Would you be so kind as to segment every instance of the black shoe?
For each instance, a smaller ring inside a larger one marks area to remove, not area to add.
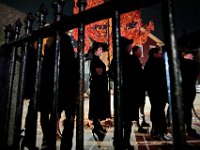
[[[53,146],[49,146],[41,148],[40,150],[55,150],[56,148],[55,144],[54,146],[52,145]]]
[[[99,120],[94,120],[93,123],[95,129],[97,130],[97,129],[105,133],[108,132],[106,130],[101,124]]]
[[[60,150],[71,150],[72,149],[72,145],[63,144],[60,146]]]
[[[44,138],[44,136],[42,139],[41,150],[48,150],[48,147],[47,142]]]
[[[158,136],[159,140],[162,141],[169,141],[171,140],[163,135],[162,136]]]
[[[39,150],[49,150],[49,148],[48,147],[44,147]]]
[[[92,129],[93,136],[96,141],[103,141],[103,139],[105,138],[105,133],[98,129],[94,128]],[[96,136],[97,135],[97,137]],[[98,138],[97,138],[98,137]]]
[[[147,131],[140,126],[138,129],[138,132],[141,133],[147,133]]]
[[[156,141],[161,141],[161,138],[157,135],[151,135],[151,138]]]
[[[150,124],[145,121],[142,121],[141,126],[144,127],[150,127]]]
[[[168,141],[172,141],[173,139],[173,138],[172,134],[168,133],[165,133],[164,136]]]
[[[124,144],[124,150],[134,150],[134,146],[130,146],[132,145],[129,143],[128,144]]]
[[[21,146],[20,145],[21,149],[22,150],[26,149],[25,148],[25,147],[29,150],[39,150],[39,148],[34,146],[33,144],[29,143],[27,139],[24,137],[24,139],[22,139]]]
[[[191,129],[187,129],[187,134],[190,135],[196,135],[197,133],[195,129],[189,128]]]

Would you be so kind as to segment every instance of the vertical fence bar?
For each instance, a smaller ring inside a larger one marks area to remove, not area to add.
[[[13,30],[13,26],[10,24],[6,26],[5,27],[5,31],[4,29],[5,35],[5,43],[7,43],[11,41],[13,37],[13,32],[14,34]]]
[[[120,15],[118,11],[117,10],[114,12],[114,16],[112,18],[113,36],[113,54],[115,62],[114,61],[115,65],[114,71],[115,69],[114,87],[114,122],[115,126],[114,135],[114,144],[115,150],[122,150],[123,137],[122,122],[122,108],[121,110],[122,103],[121,98],[122,100],[121,91],[122,79],[121,72],[121,68],[120,49],[120,44],[119,40],[120,36]]]
[[[0,148],[3,149],[7,148],[6,147],[6,138],[7,133],[5,132],[7,129],[8,122],[6,122],[6,116],[8,112],[7,112],[8,110],[6,109],[7,103],[7,94],[8,86],[7,84],[9,80],[9,76],[7,77],[6,78],[6,74],[9,73],[9,70],[8,68],[5,72],[1,72],[2,75],[1,79],[5,81],[1,81],[4,87],[1,87],[0,92],[1,96],[0,101],[1,105],[0,114],[0,130],[1,132],[0,141],[2,141],[1,145],[0,143]],[[3,69],[3,67],[7,68],[8,67],[9,69],[10,63],[10,55],[12,52],[12,47],[6,47],[8,46],[4,47],[3,48],[1,54],[1,60],[3,57],[3,64],[0,65],[6,65],[1,68]],[[5,26],[5,31],[4,29],[5,35],[5,43],[7,43],[13,40],[14,32],[13,27],[10,23],[9,25]]]
[[[32,123],[33,131],[32,140],[34,141],[31,141],[33,146],[36,147],[37,128],[37,108],[40,89],[41,70],[41,64],[42,52],[43,38],[41,37],[38,38],[37,49],[36,68],[35,77],[34,88],[33,97],[31,101],[30,100],[31,104],[30,105],[32,106],[28,108],[31,110],[28,110],[30,114],[30,116]],[[43,28],[46,22],[46,19],[47,11],[46,7],[42,4],[39,9],[36,15],[37,15],[38,18],[39,28]]]
[[[22,49],[20,71],[19,80],[17,100],[15,119],[14,142],[14,146],[16,149],[18,144],[19,146],[19,142],[21,137],[21,128],[22,120],[23,102],[24,88],[25,82],[26,70],[28,47],[29,42],[25,42],[24,47]],[[28,13],[28,14],[24,21],[25,25],[25,31],[26,35],[27,35],[31,34],[32,30],[32,27],[34,19],[33,15],[30,13]]]
[[[85,26],[82,22],[78,28],[78,45],[79,69],[79,74],[80,72],[79,81],[79,101],[77,111],[77,118],[76,135],[76,150],[83,150],[84,148],[83,142],[84,140],[84,105],[84,40]],[[84,11],[87,4],[86,0],[78,0],[79,13],[83,12]]]
[[[171,97],[168,99],[171,99],[171,104],[170,108],[172,113],[173,129],[173,138],[174,150],[179,149],[185,149],[185,143],[186,145],[185,138],[185,132],[184,123],[183,110],[182,87],[181,83],[182,81],[180,72],[180,62],[179,62],[177,46],[176,42],[175,33],[173,13],[172,0],[164,0],[162,4],[163,22],[165,39],[166,41],[167,53],[168,55],[169,71],[171,87]]]
[[[60,50],[61,46],[60,43],[61,39],[61,35],[59,30],[57,30],[56,33],[56,43],[55,52],[54,69],[54,77],[53,96],[54,94],[53,101],[53,109],[52,119],[55,131],[54,132],[54,145],[56,145],[56,121],[59,114],[58,113],[58,100],[59,84],[59,80],[60,68],[59,70],[60,64]],[[63,8],[65,4],[66,3],[62,0],[61,0],[54,1],[53,6],[53,7],[55,10],[55,17],[54,21],[57,22],[61,21],[63,14]]]
[[[14,136],[12,125],[13,125],[15,120],[11,119],[11,114],[15,113],[15,110],[11,110],[14,108],[15,104],[16,103],[12,102],[13,90],[13,83],[15,74],[16,64],[17,47],[15,45],[12,49],[10,60],[9,76],[8,87],[7,103],[6,106],[5,123],[4,128],[5,128],[4,130],[6,134],[5,136],[6,144],[7,147],[12,147],[13,145],[13,134]],[[22,25],[22,24],[19,18],[14,25],[14,29],[15,35],[14,39],[17,40],[19,37]]]

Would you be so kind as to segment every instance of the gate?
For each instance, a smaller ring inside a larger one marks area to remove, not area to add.
[[[144,7],[148,7],[157,4],[161,4],[165,39],[167,47],[165,52],[168,59],[167,64],[169,64],[168,75],[168,91],[170,91],[170,95],[173,124],[173,139],[174,149],[185,149],[185,134],[183,123],[182,98],[181,88],[180,73],[178,55],[174,30],[172,0],[119,0],[109,0],[102,4],[86,11],[87,0],[78,0],[79,13],[69,17],[65,17],[63,14],[63,8],[65,4],[64,0],[56,0],[53,4],[55,12],[54,11],[55,18],[52,24],[45,26],[46,22],[47,9],[42,4],[37,14],[39,28],[32,31],[33,15],[29,13],[25,21],[25,35],[20,36],[22,24],[18,19],[14,25],[7,25],[5,31],[6,42],[1,47],[0,59],[1,78],[0,97],[1,95],[0,106],[1,104],[0,133],[1,149],[19,149],[18,147],[21,137],[21,127],[23,103],[24,85],[26,69],[28,45],[31,41],[37,41],[37,61],[34,88],[32,110],[33,123],[34,129],[32,129],[34,134],[34,145],[36,145],[37,111],[38,98],[40,90],[40,82],[42,54],[42,49],[43,39],[56,34],[56,40],[54,72],[54,107],[54,127],[56,131],[56,117],[58,112],[57,108],[58,100],[58,83],[59,69],[60,47],[59,49],[61,33],[65,32],[78,26],[78,47],[79,69],[79,98],[77,111],[76,132],[76,150],[84,150],[83,125],[84,127],[83,118],[83,106],[84,97],[83,93],[84,89],[84,60],[83,56],[84,42],[84,25],[100,20],[108,18],[112,18],[113,34],[113,51],[116,62],[115,69],[116,73],[114,95],[115,107],[114,114],[114,122],[115,126],[114,135],[114,140],[117,141],[115,147],[116,150],[121,150],[122,148],[121,142],[123,138],[122,130],[121,91],[121,85],[122,81],[121,77],[119,45],[120,29],[120,14],[135,10]],[[20,70],[16,71],[16,65],[20,66]],[[18,86],[18,91],[14,91],[14,87]],[[54,138],[54,144],[56,141],[56,134]],[[19,54],[19,49],[22,54]]]

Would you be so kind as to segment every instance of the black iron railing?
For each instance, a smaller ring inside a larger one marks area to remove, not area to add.
[[[79,31],[78,38],[78,51],[80,75],[79,76],[79,99],[77,115],[76,149],[80,150],[84,149],[83,140],[84,142],[83,117],[83,103],[84,99],[83,95],[84,87],[84,63],[83,59],[84,41],[84,26],[90,23],[107,18],[112,18],[113,36],[113,50],[116,66],[115,70],[116,72],[114,96],[115,120],[115,130],[114,132],[115,148],[121,150],[121,142],[116,142],[122,140],[123,136],[122,127],[121,92],[121,86],[122,82],[121,75],[121,63],[119,50],[120,44],[119,40],[120,34],[120,14],[135,10],[140,8],[147,7],[157,4],[161,4],[163,12],[163,22],[165,34],[165,44],[168,46],[166,50],[168,58],[169,69],[170,89],[170,98],[172,102],[171,108],[173,119],[173,134],[174,150],[179,148],[184,149],[185,144],[183,120],[182,99],[180,74],[179,73],[180,71],[176,41],[174,30],[172,7],[172,0],[109,0],[103,4],[85,11],[87,0],[79,0],[79,13],[75,15],[67,17],[63,15],[64,0],[56,0],[53,4],[55,11],[55,17],[54,22],[46,26],[45,27],[47,11],[44,5],[41,6],[37,14],[39,27],[40,28],[32,30],[32,26],[33,18],[31,14],[28,14],[25,22],[26,26],[25,31],[25,35],[20,36],[21,23],[18,19],[14,26],[10,25],[7,26],[5,31],[6,35],[6,40],[5,44],[1,46],[2,50],[0,51],[10,51],[9,59],[10,57],[9,66],[8,83],[5,88],[6,96],[2,97],[1,102],[5,107],[2,112],[0,125],[2,131],[0,137],[1,144],[0,145],[1,149],[18,149],[17,146],[19,143],[21,128],[23,102],[24,78],[26,72],[27,46],[30,41],[37,41],[37,61],[35,77],[32,113],[34,120],[33,119],[34,129],[34,145],[36,145],[37,113],[37,108],[38,96],[40,89],[41,61],[43,38],[56,35],[55,61],[54,72],[54,99],[53,97],[54,104],[53,108],[54,112],[55,129],[56,127],[56,117],[58,112],[57,108],[58,100],[59,61],[60,51],[60,33],[65,32],[71,29],[78,27]],[[11,103],[14,81],[16,60],[17,56],[17,48],[25,47],[22,51],[21,57],[22,59],[19,76],[18,92],[18,96],[15,103]],[[15,119],[11,121],[10,112],[16,112]],[[11,130],[10,124],[15,124],[15,129]],[[12,104],[17,104],[17,106],[12,106]],[[56,143],[56,134],[54,140]]]

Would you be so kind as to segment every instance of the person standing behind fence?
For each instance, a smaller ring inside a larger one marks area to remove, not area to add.
[[[90,81],[90,88],[89,107],[89,114],[88,118],[93,121],[94,128],[92,130],[93,135],[95,139],[97,139],[96,135],[98,136],[98,140],[103,140],[106,131],[102,126],[100,122],[102,120],[104,120],[111,117],[111,113],[110,102],[108,87],[108,76],[106,70],[106,66],[100,58],[100,57],[103,52],[108,50],[108,46],[106,43],[94,42],[91,50],[93,55],[90,65],[90,74],[91,72]]]
[[[196,130],[192,128],[192,113],[193,103],[195,99],[196,93],[196,81],[199,74],[199,72],[197,64],[193,58],[194,57],[192,53],[190,52],[186,52],[180,62],[181,66],[182,78],[182,88],[183,92],[184,112],[184,116],[186,128],[186,133],[189,135],[196,135]]]
[[[138,58],[134,59],[135,56],[131,55],[132,47],[133,40],[128,39],[122,36],[120,38],[120,53],[122,69],[122,111],[123,131],[123,149],[135,150],[133,149],[135,148],[131,145],[130,140],[131,135],[132,121],[139,121],[139,97],[142,96],[138,94],[138,88],[137,90],[138,83],[139,82],[135,81],[139,79],[135,76],[138,76],[138,68],[141,72],[141,65],[139,61],[138,63]],[[114,58],[111,63],[109,71],[109,75],[111,79],[114,79],[115,73],[114,75],[115,62]],[[115,145],[115,140],[114,142],[114,147]],[[136,66],[137,63],[137,68]]]
[[[146,87],[151,105],[150,116],[151,121],[152,123],[151,136],[156,140],[165,140],[164,135],[166,132],[166,127],[165,110],[165,106],[167,102],[167,86],[165,68],[165,64],[164,60],[162,56],[162,51],[158,48],[151,48],[149,51],[149,57],[146,63],[144,68],[145,74],[145,79]]]
[[[76,100],[78,92],[78,82],[79,74],[78,63],[75,57],[75,55],[71,41],[70,37],[66,33],[61,34],[60,47],[60,54],[59,83],[58,104],[58,108],[59,112],[65,111],[66,118],[64,121],[64,128],[62,133],[62,137],[61,141],[60,150],[70,150],[72,147],[72,142],[74,126],[74,122],[76,106]],[[43,137],[42,150],[48,150],[55,149],[54,141],[53,140],[55,135],[54,131],[55,131],[52,121],[51,115],[53,106],[53,96],[54,74],[55,48],[56,44],[55,37],[51,37],[47,40],[47,44],[45,46],[44,58],[43,59],[41,77],[41,89],[40,96],[39,109],[41,113],[41,125],[43,133]]]
[[[137,98],[139,103],[139,108],[141,115],[142,121],[140,126],[139,121],[139,117],[138,120],[137,119],[139,127],[138,131],[143,132],[142,126],[143,127],[148,127],[150,126],[145,120],[144,108],[145,104],[145,87],[144,72],[142,63],[139,58],[140,58],[142,54],[141,49],[139,46],[134,46],[132,49],[133,54],[133,58],[135,61],[135,81],[136,79],[135,86],[135,90],[137,90],[137,92],[135,91],[136,100]]]

